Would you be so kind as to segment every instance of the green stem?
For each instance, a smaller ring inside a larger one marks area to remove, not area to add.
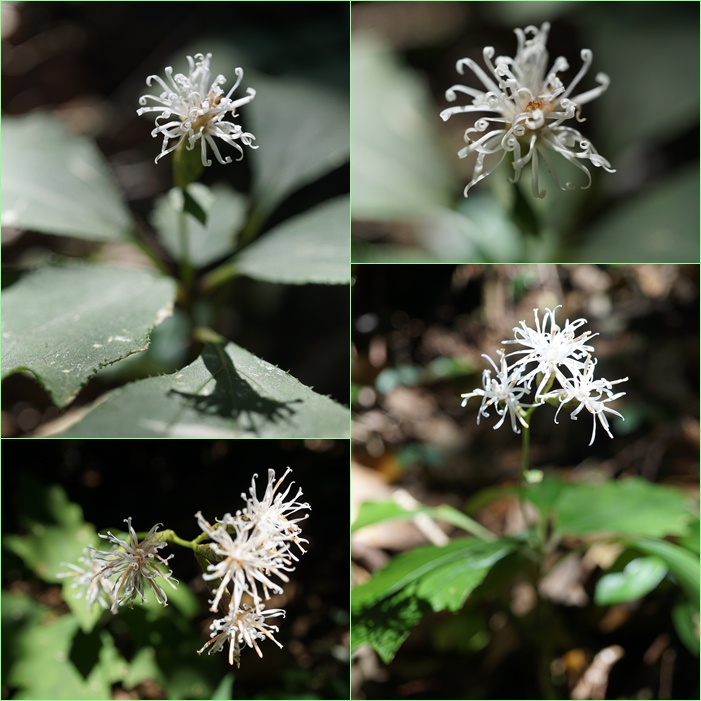
[[[159,257],[137,233],[134,229],[130,229],[128,233],[132,241],[149,259],[156,269],[163,274],[169,275],[170,273],[167,267]]]
[[[188,548],[196,552],[198,551],[197,544],[193,541],[188,541],[181,538],[171,529],[167,529],[160,532],[154,537],[154,541],[157,541],[175,544]]]
[[[183,283],[188,291],[188,297],[194,277],[193,270],[189,258],[189,247],[186,214],[184,207],[185,192],[183,190],[183,206],[179,214],[179,232],[180,254],[180,276]]]
[[[233,262],[226,262],[203,277],[200,282],[200,287],[203,292],[208,293],[225,283],[238,276],[238,268],[235,261]]]
[[[252,210],[250,214],[246,225],[239,237],[238,244],[238,250],[240,250],[253,241],[257,235],[262,224],[265,218],[265,213],[262,208],[259,206]]]

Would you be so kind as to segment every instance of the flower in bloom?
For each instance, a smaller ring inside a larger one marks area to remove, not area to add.
[[[625,391],[614,395],[612,385],[629,380],[628,377],[612,381],[604,379],[594,380],[593,375],[597,361],[588,356],[582,372],[575,374],[565,382],[563,388],[544,395],[544,398],[555,397],[561,402],[554,420],[557,424],[557,416],[562,407],[572,401],[578,404],[571,414],[571,418],[575,420],[584,407],[593,416],[593,428],[590,442],[591,446],[595,439],[597,417],[608,436],[613,438],[606,415],[606,411],[623,419],[624,417],[618,412],[606,406],[606,402],[613,401],[625,395]]]
[[[232,101],[231,96],[242,81],[243,69],[235,68],[237,80],[225,96],[220,86],[226,82],[224,75],[218,75],[212,82],[210,67],[211,54],[196,54],[194,59],[188,55],[189,71],[187,76],[180,74],[173,75],[173,67],[166,67],[165,72],[168,83],[156,75],[149,76],[146,81],[149,88],[154,81],[164,90],[159,96],[147,95],[140,98],[141,108],[136,111],[140,115],[149,112],[159,112],[152,136],[163,136],[162,152],[155,158],[156,162],[185,142],[187,150],[192,150],[199,140],[203,167],[212,163],[207,156],[207,147],[211,148],[219,163],[226,164],[233,162],[230,156],[222,157],[216,142],[215,137],[235,148],[240,152],[240,161],[245,153],[238,142],[253,148],[254,135],[244,131],[240,125],[225,120],[225,116],[237,117],[236,109],[252,100],[257,92],[252,88],[247,88],[247,96]],[[148,106],[148,100],[154,101],[157,105]],[[171,140],[176,141],[173,146],[167,147]]]
[[[255,525],[257,530],[270,537],[294,542],[302,552],[306,552],[301,544],[309,541],[298,537],[302,530],[297,524],[308,517],[308,513],[294,520],[288,517],[300,510],[310,508],[309,504],[298,501],[303,492],[300,488],[295,496],[288,499],[288,495],[294,483],[290,484],[283,493],[277,491],[286,476],[292,471],[288,467],[285,473],[276,483],[274,470],[268,469],[269,481],[262,501],[257,498],[255,481],[257,474],[252,477],[252,485],[249,490],[251,497],[242,496],[246,501],[245,516]]]
[[[93,577],[105,579],[116,576],[112,591],[113,602],[111,609],[112,613],[116,613],[118,607],[126,602],[131,605],[138,594],[142,602],[146,600],[144,592],[144,582],[146,582],[154,593],[159,604],[167,605],[167,594],[156,580],[162,577],[174,590],[178,582],[172,576],[172,570],[165,573],[158,569],[157,562],[167,566],[168,561],[173,555],[163,558],[157,554],[158,550],[164,547],[168,544],[157,539],[157,531],[161,523],[152,527],[143,541],[139,540],[131,524],[131,518],[127,518],[129,541],[119,539],[109,532],[105,535],[100,534],[100,538],[105,538],[118,547],[109,552],[104,552],[91,547],[92,556],[101,566]]]
[[[478,424],[481,416],[489,417],[488,408],[494,406],[501,419],[494,428],[499,428],[509,414],[513,432],[520,433],[519,424],[527,429],[525,410],[547,403],[559,405],[554,422],[563,406],[574,407],[570,417],[576,420],[578,414],[584,409],[593,415],[594,422],[590,445],[594,442],[597,418],[608,435],[612,437],[606,413],[613,414],[623,419],[622,415],[605,405],[624,396],[625,392],[614,394],[612,387],[628,378],[611,381],[604,378],[594,380],[594,371],[597,361],[592,359],[593,347],[586,343],[596,335],[588,331],[577,335],[578,330],[588,320],[581,318],[560,327],[556,322],[555,315],[558,308],[546,309],[541,326],[538,310],[534,310],[535,329],[528,327],[523,320],[514,330],[514,338],[502,342],[522,345],[527,348],[506,354],[504,350],[497,351],[500,358],[499,368],[489,356],[484,355],[497,373],[493,379],[489,368],[483,371],[483,388],[462,395],[464,407],[472,396],[481,396],[482,400],[477,419]],[[524,396],[530,392],[534,377],[539,381],[532,404],[524,404]],[[508,358],[522,356],[509,364]]]
[[[493,428],[498,429],[503,423],[508,413],[510,417],[513,432],[520,433],[517,421],[527,429],[528,425],[521,414],[520,409],[529,406],[521,403],[521,398],[529,391],[527,387],[518,387],[521,377],[521,367],[508,368],[504,351],[500,350],[496,352],[500,358],[500,367],[498,368],[490,356],[483,355],[491,364],[496,372],[496,379],[491,379],[491,369],[484,369],[483,374],[483,389],[477,389],[470,393],[461,395],[463,399],[462,406],[466,406],[468,400],[473,396],[481,396],[482,400],[477,419],[478,425],[481,416],[489,417],[488,408],[493,405],[497,414],[503,418]]]
[[[244,644],[255,649],[262,656],[257,641],[267,637],[278,644],[271,632],[279,629],[266,623],[267,618],[284,615],[284,609],[265,609],[265,602],[274,594],[281,594],[284,589],[270,578],[288,582],[287,572],[293,571],[293,561],[298,560],[289,550],[293,542],[303,552],[300,523],[306,516],[297,516],[298,511],[311,509],[309,504],[300,501],[302,490],[291,496],[292,482],[284,492],[279,488],[290,471],[289,467],[278,481],[272,468],[268,472],[269,480],[263,497],[258,499],[254,474],[248,496],[244,493],[245,508],[232,515],[228,513],[213,526],[206,521],[199,511],[196,516],[200,528],[212,542],[198,547],[208,549],[206,556],[209,562],[203,575],[206,582],[215,581],[210,611],[224,610],[225,614],[211,625],[211,639],[199,652],[209,648],[209,653],[220,651],[229,644],[229,664],[239,664],[240,650]],[[252,598],[252,606],[243,600],[245,596]]]
[[[572,181],[561,185],[549,159],[548,151],[555,152],[584,172],[587,178],[585,189],[591,185],[591,175],[584,162],[614,173],[609,163],[577,129],[565,123],[569,120],[583,121],[580,107],[601,95],[608,87],[610,80],[606,74],[598,73],[596,77],[599,86],[576,95],[571,94],[592,65],[593,54],[588,48],[581,51],[583,66],[566,89],[557,74],[568,69],[569,65],[564,57],[557,57],[549,71],[546,43],[550,25],[545,21],[540,28],[529,26],[524,30],[515,29],[518,45],[515,57],[497,57],[493,63],[494,47],[484,47],[483,57],[488,73],[470,58],[461,59],[456,66],[458,73],[463,74],[465,65],[470,68],[487,91],[456,84],[446,91],[446,99],[453,103],[460,92],[473,98],[471,104],[451,107],[440,112],[444,121],[456,114],[474,112],[493,113],[496,117],[481,117],[465,133],[466,146],[457,153],[461,159],[474,152],[478,153],[472,179],[465,188],[465,197],[474,185],[488,176],[501,164],[507,153],[513,153],[514,183],[519,180],[522,169],[530,162],[532,194],[541,199],[546,193],[540,190],[538,176],[539,157],[543,160],[556,185],[565,191],[575,189]],[[485,162],[488,157],[493,157],[488,167]]]
[[[267,618],[286,615],[283,609],[266,609],[260,604],[255,607],[245,604],[242,608],[234,610],[230,609],[225,617],[215,620],[210,627],[212,631],[210,639],[198,652],[200,654],[209,647],[208,654],[223,650],[226,644],[229,643],[229,664],[236,664],[240,668],[240,653],[243,644],[256,650],[259,657],[263,656],[257,641],[267,638],[275,642],[282,649],[282,645],[273,637],[272,631],[278,632],[278,627],[265,622]]]
[[[211,610],[216,611],[222,597],[227,591],[227,585],[231,584],[233,588],[231,607],[235,609],[239,607],[244,593],[250,595],[256,604],[270,597],[269,592],[282,593],[282,588],[270,579],[271,574],[285,582],[290,581],[284,571],[291,571],[291,562],[274,548],[267,547],[266,539],[259,534],[243,519],[226,514],[217,527],[211,526],[198,511],[196,515],[200,529],[213,541],[209,547],[220,561],[209,565],[202,577],[206,580],[220,580],[215,596],[212,602]],[[234,531],[234,537],[227,531],[228,527]],[[262,596],[258,589],[259,585],[264,589]]]
[[[94,558],[89,548],[85,548],[81,557],[77,558],[80,564],[66,563],[60,563],[70,569],[71,571],[57,574],[57,578],[75,578],[70,587],[78,590],[75,598],[79,599],[84,596],[89,606],[97,601],[104,609],[110,609],[114,602],[113,593],[114,585],[110,580],[101,575],[103,564]]]
[[[580,318],[571,323],[568,319],[562,329],[557,325],[555,318],[556,310],[562,306],[558,305],[552,310],[546,308],[541,327],[537,309],[533,309],[536,329],[529,328],[524,320],[520,322],[520,327],[514,327],[514,339],[501,341],[506,344],[517,344],[526,346],[527,350],[514,351],[508,355],[524,355],[515,365],[520,367],[532,362],[537,365],[524,375],[523,380],[529,383],[537,375],[543,375],[534,397],[538,400],[553,373],[561,383],[567,381],[561,367],[567,368],[574,375],[585,365],[582,361],[594,349],[585,342],[597,335],[587,331],[576,337],[576,330],[587,323],[586,319]]]

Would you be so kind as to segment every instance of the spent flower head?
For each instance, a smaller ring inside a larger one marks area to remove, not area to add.
[[[268,638],[274,642],[282,649],[282,645],[274,637],[271,631],[277,632],[279,627],[266,623],[266,618],[286,615],[283,609],[265,609],[262,604],[252,607],[245,603],[241,608],[230,609],[224,617],[213,622],[210,627],[212,631],[210,639],[197,653],[201,653],[208,648],[208,654],[223,650],[228,642],[229,648],[228,664],[240,666],[240,653],[243,645],[254,648],[259,656],[263,656],[256,641]]]
[[[150,87],[154,81],[163,89],[160,95],[145,95],[138,100],[142,106],[136,111],[140,115],[149,112],[159,112],[152,136],[163,136],[162,149],[155,162],[182,144],[191,151],[199,140],[202,166],[208,166],[212,163],[207,156],[207,147],[211,148],[218,161],[223,164],[232,163],[231,156],[222,157],[216,142],[216,138],[236,148],[240,153],[239,161],[243,158],[244,152],[238,142],[253,148],[258,148],[252,143],[255,138],[252,134],[244,131],[241,126],[230,121],[225,121],[225,117],[237,118],[236,109],[252,100],[257,92],[252,88],[247,88],[247,96],[232,101],[231,96],[243,79],[243,69],[235,68],[237,79],[226,95],[221,87],[227,80],[223,75],[218,75],[212,82],[210,67],[211,54],[196,54],[194,58],[188,56],[189,72],[187,76],[179,73],[173,76],[173,67],[164,68],[167,82],[157,75],[150,75],[145,82]],[[158,104],[148,106],[149,99]],[[167,146],[172,139],[176,143],[172,146]]]
[[[113,591],[114,587],[113,582],[102,575],[103,563],[93,557],[92,551],[87,546],[83,551],[82,556],[78,558],[78,564],[61,562],[61,565],[69,568],[69,572],[63,572],[55,575],[59,578],[73,578],[70,587],[77,590],[75,598],[79,599],[85,597],[86,602],[91,605],[97,601],[104,609],[110,609],[114,603]]]
[[[540,28],[530,25],[523,30],[515,28],[518,44],[516,57],[498,56],[492,64],[495,52],[493,46],[482,49],[487,73],[472,59],[464,58],[457,62],[456,69],[462,76],[465,65],[473,72],[487,91],[456,84],[446,91],[446,99],[453,103],[460,92],[473,98],[471,104],[449,107],[440,113],[444,121],[456,114],[474,112],[493,113],[496,117],[481,117],[465,133],[466,146],[457,153],[461,159],[476,151],[477,159],[472,178],[465,188],[465,197],[474,185],[488,176],[501,164],[507,153],[513,153],[514,183],[518,181],[523,168],[531,162],[531,189],[535,197],[542,198],[546,192],[539,187],[538,163],[541,157],[556,185],[565,191],[575,189],[572,181],[561,185],[549,159],[548,150],[559,154],[583,172],[588,179],[584,189],[591,185],[591,175],[584,162],[614,173],[609,163],[577,129],[564,123],[573,119],[582,123],[581,107],[601,95],[609,85],[609,77],[603,73],[596,74],[597,87],[573,96],[573,91],[590,68],[594,56],[588,48],[579,53],[584,64],[566,89],[557,74],[569,69],[565,57],[558,57],[548,71],[546,43],[550,25],[545,21]]]
[[[116,546],[112,551],[106,552],[91,547],[92,558],[99,563],[100,567],[94,576],[106,579],[114,577],[112,594],[113,600],[111,609],[114,614],[118,607],[126,603],[132,604],[137,595],[145,602],[144,583],[148,584],[155,595],[158,603],[167,606],[167,594],[157,580],[162,578],[175,590],[179,582],[172,577],[172,571],[163,572],[158,568],[157,563],[167,565],[173,554],[164,559],[157,552],[168,544],[158,539],[157,531],[161,524],[154,525],[143,540],[139,541],[138,537],[131,524],[131,517],[124,520],[128,524],[129,536],[128,541],[120,539],[108,531],[107,535],[99,534],[101,538],[105,538]]]

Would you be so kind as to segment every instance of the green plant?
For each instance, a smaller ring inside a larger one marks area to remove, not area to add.
[[[679,490],[633,477],[616,481],[568,481],[529,467],[530,418],[545,402],[570,411],[572,420],[591,413],[593,422],[592,443],[597,423],[611,436],[607,414],[621,415],[606,405],[625,394],[613,392],[613,385],[624,380],[595,379],[590,332],[575,335],[585,319],[558,325],[555,310],[547,310],[541,325],[537,310],[534,329],[522,322],[509,342],[523,346],[526,350],[499,351],[500,362],[483,372],[483,388],[463,395],[463,406],[473,395],[483,398],[477,421],[495,411],[499,417],[497,430],[509,419],[512,430],[522,436],[522,459],[517,486],[490,489],[474,496],[473,503],[482,506],[502,496],[517,500],[523,526],[517,534],[499,537],[453,507],[406,509],[393,502],[364,503],[352,529],[394,519],[409,519],[421,514],[452,524],[472,535],[468,538],[456,538],[443,546],[429,545],[399,555],[352,591],[352,648],[369,644],[387,664],[414,628],[429,612],[448,611],[461,615],[461,652],[484,648],[490,632],[481,610],[486,605],[508,612],[521,636],[536,658],[542,697],[559,699],[565,679],[553,664],[560,649],[560,622],[545,579],[570,557],[588,561],[590,570],[602,569],[594,589],[594,603],[600,607],[637,600],[663,585],[677,589],[670,617],[680,639],[693,654],[698,655],[699,575],[698,542],[699,521],[692,501]],[[509,607],[510,590],[518,582],[533,594],[533,604],[516,617]],[[608,669],[619,659],[619,650],[610,649]]]
[[[4,120],[3,187],[3,225],[91,242],[87,259],[50,258],[23,267],[4,290],[2,377],[28,371],[38,380],[59,410],[69,407],[82,387],[99,371],[119,387],[73,418],[71,427],[59,426],[62,436],[226,436],[348,436],[348,412],[342,405],[302,384],[285,372],[225,338],[209,324],[226,305],[226,285],[239,276],[284,285],[338,285],[348,283],[348,196],[330,198],[270,226],[271,218],[284,200],[346,161],[348,153],[348,118],[345,98],[297,80],[256,77],[257,90],[238,100],[230,100],[219,86],[225,82],[222,74],[212,81],[208,57],[198,55],[187,74],[177,74],[170,86],[152,76],[165,92],[152,98],[162,107],[142,107],[139,113],[162,110],[153,134],[166,137],[160,157],[173,150],[173,189],[157,200],[150,220],[156,236],[146,235],[114,185],[106,162],[90,140],[69,134],[55,117],[41,112]],[[235,148],[260,146],[251,162],[253,177],[250,198],[223,183],[208,187],[197,181],[214,154],[223,165],[232,161],[220,153],[214,137]],[[151,342],[169,358],[165,365],[135,365]],[[109,261],[109,245],[130,249],[129,260],[146,257],[135,265],[117,265]],[[225,117],[238,117],[236,109],[244,105],[256,137]],[[234,70],[224,59],[223,74]],[[305,112],[304,120],[289,117]]]

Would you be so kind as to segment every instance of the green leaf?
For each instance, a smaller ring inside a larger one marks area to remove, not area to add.
[[[349,433],[349,414],[348,409],[302,385],[298,380],[233,343],[228,343],[225,348],[217,344],[207,345],[199,359],[175,374],[141,380],[114,391],[75,425],[62,433],[61,437],[281,437],[347,437]]]
[[[700,545],[700,522],[697,517],[690,525],[687,533],[679,539],[679,545],[699,555]]]
[[[99,369],[147,348],[151,329],[171,313],[175,292],[175,281],[142,270],[118,268],[85,263],[45,267],[30,273],[4,292],[2,303],[3,320],[2,337],[3,342],[2,377],[23,370],[32,371],[58,407],[66,406],[82,387]]]
[[[349,158],[349,109],[347,95],[322,86],[285,79],[277,80],[259,75],[255,77],[256,98],[245,107],[259,149],[250,153],[253,173],[253,189],[257,209],[267,213],[292,192],[312,182],[330,170],[343,164]]]
[[[52,583],[63,582],[56,575],[69,569],[63,563],[76,563],[86,546],[96,544],[98,540],[94,527],[90,524],[84,522],[81,507],[69,501],[63,489],[56,485],[48,487],[28,478],[22,478],[18,493],[14,496],[21,507],[18,511],[22,525],[27,531],[27,535],[9,535],[3,537],[3,545],[20,557],[28,568],[39,578]],[[33,511],[28,511],[23,505],[28,498],[32,500]]]
[[[78,621],[83,632],[88,634],[93,630],[105,611],[98,603],[88,604],[84,595],[77,597],[78,592],[73,587],[74,582],[73,578],[63,579],[62,596],[72,613]],[[71,572],[68,567],[62,566],[61,571],[66,572]],[[78,564],[77,557],[72,559]]]
[[[403,591],[393,596],[379,601],[362,611],[362,615],[354,616],[352,620],[351,641],[352,651],[362,645],[370,645],[387,665],[390,662],[410,632],[431,609],[426,603],[413,596],[408,595]]]
[[[569,485],[558,500],[555,516],[555,527],[561,535],[583,535],[600,532],[652,537],[685,533],[692,516],[690,499],[681,491],[670,487],[651,483],[639,478],[629,478],[618,481],[608,481],[599,485]]]
[[[586,6],[587,46],[594,51],[593,71],[602,70],[611,77],[611,87],[593,105],[600,123],[601,138],[594,139],[594,143],[606,156],[609,147],[599,145],[602,139],[618,151],[634,143],[639,150],[651,142],[669,142],[698,122],[698,93],[688,89],[688,85],[697,85],[699,81],[697,17],[693,17],[694,10],[659,13],[653,8],[641,7],[634,17],[603,4]],[[620,114],[635,114],[634,120],[620,119]],[[639,70],[642,61],[647,68],[643,71]]]
[[[21,656],[19,641],[28,627],[33,627],[49,612],[48,608],[37,603],[29,596],[2,591],[0,595],[1,599],[0,609],[2,620],[2,633],[1,637],[2,653],[2,685],[7,688],[7,678],[15,659]]]
[[[210,698],[214,700],[219,699],[231,699],[233,693],[234,677],[233,673],[227,673],[222,679]]]
[[[558,503],[561,496],[568,488],[567,484],[556,478],[551,475],[545,474],[542,481],[536,484],[530,485],[523,492],[524,498],[534,504],[540,512],[543,519],[547,519]]]
[[[627,564],[622,572],[609,573],[602,576],[597,582],[595,592],[595,602],[600,606],[631,601],[641,598],[657,587],[667,573],[667,568],[664,562],[659,557],[648,557],[636,558]]]
[[[139,649],[131,660],[128,672],[124,678],[124,685],[127,690],[131,690],[136,686],[146,680],[153,680],[162,686],[164,682],[163,675],[156,661],[156,656],[153,647],[148,646]]]
[[[350,280],[350,252],[349,248],[350,200],[347,195],[324,203],[284,222],[267,232],[235,257],[232,264],[243,275],[273,283],[290,284],[318,283],[323,284],[347,284]]]
[[[37,231],[48,234],[71,236],[94,241],[127,240],[133,222],[103,158],[92,141],[69,134],[59,120],[47,113],[35,112],[23,118],[3,117],[2,196],[2,225]]]
[[[353,36],[352,69],[353,92],[352,101],[352,132],[353,154],[351,172],[354,219],[407,219],[449,206],[455,194],[455,180],[437,133],[438,114],[427,87],[414,72],[401,65],[390,49],[374,37],[357,33]]]
[[[429,546],[418,548],[397,557],[364,584],[357,587],[351,592],[351,608],[353,613],[352,644],[354,648],[362,644],[372,645],[385,662],[389,662],[414,625],[431,609],[458,611],[469,595],[483,580],[493,565],[514,549],[514,543],[504,540],[488,543],[472,539],[456,539],[443,547]]]
[[[699,187],[699,173],[697,165],[681,171],[625,201],[597,219],[582,236],[582,245],[573,253],[576,261],[600,261],[604,250],[606,262],[699,262],[699,239],[698,212],[688,205],[698,199]]]
[[[195,205],[191,204],[185,215],[189,260],[194,267],[202,267],[231,253],[234,248],[237,234],[244,225],[248,204],[246,198],[225,184],[219,184],[210,189],[200,183],[193,183],[188,187],[187,195],[201,210],[206,219],[205,224],[190,213],[196,210]],[[174,187],[168,194],[158,199],[150,221],[158,233],[159,240],[176,261],[181,259],[180,226],[180,218],[183,205],[183,191]]]
[[[351,528],[352,533],[360,528],[387,520],[412,518],[420,514],[426,514],[432,518],[446,522],[458,527],[484,540],[495,540],[496,536],[465,514],[448,505],[442,505],[438,507],[423,507],[412,510],[406,510],[391,500],[386,502],[364,502],[361,506],[358,516]]]
[[[699,608],[698,603],[695,604],[688,601],[683,601],[676,604],[672,609],[672,619],[677,633],[684,644],[691,653],[698,658],[699,655],[699,645],[698,628]]]
[[[493,564],[510,552],[514,546],[510,541],[501,540],[488,543],[474,539],[454,539],[444,547],[426,546],[414,549],[395,558],[385,567],[374,574],[369,581],[355,588],[351,594],[351,609],[356,612],[411,585],[411,592],[424,599],[436,610],[447,608],[457,610],[469,594],[482,580]],[[440,570],[447,585],[443,588],[432,574]],[[462,587],[448,582],[453,578],[467,583]]]
[[[19,698],[48,699],[108,699],[112,690],[102,674],[93,672],[85,680],[69,658],[72,642],[78,628],[78,622],[75,617],[69,614],[47,622],[28,627],[18,639],[18,658],[9,674],[9,684],[24,688]]]
[[[671,543],[665,541],[646,538],[639,538],[628,541],[631,546],[648,555],[655,556],[663,560],[671,573],[692,603],[697,603],[700,597],[699,570],[699,557],[691,553],[687,550]]]

